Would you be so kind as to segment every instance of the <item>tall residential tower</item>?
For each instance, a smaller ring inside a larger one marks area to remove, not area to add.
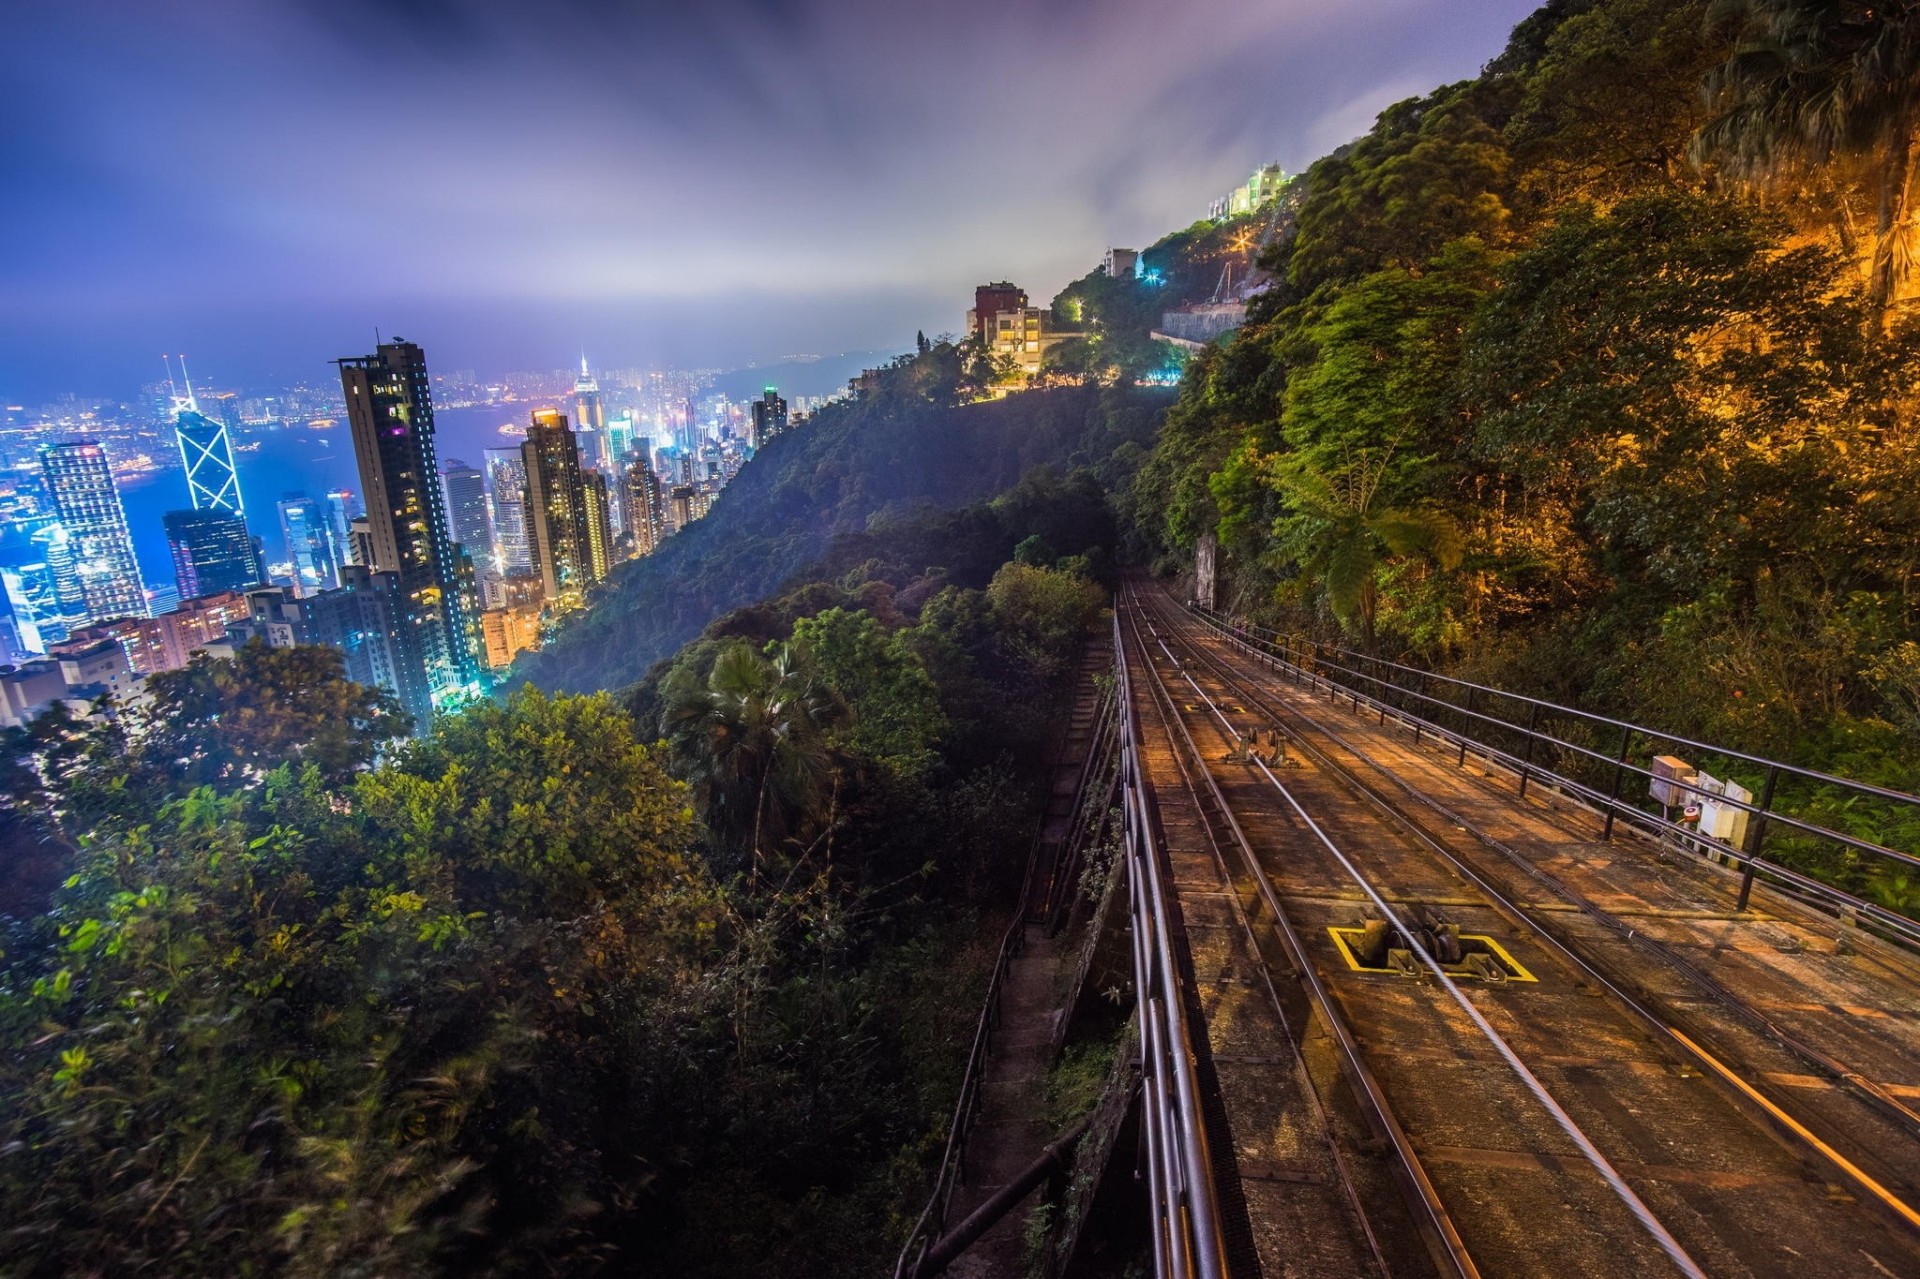
[[[44,478],[73,556],[73,569],[89,623],[119,618],[148,616],[147,601],[120,495],[114,482],[106,449],[98,441],[86,440],[44,447],[40,453]]]
[[[372,571],[396,573],[403,629],[419,637],[418,650],[435,708],[442,708],[477,691],[480,674],[473,619],[467,615],[470,594],[449,528],[435,453],[435,429],[427,366],[420,346],[398,339],[380,345],[375,354],[338,360],[367,514]]]
[[[527,538],[533,565],[541,578],[547,599],[560,606],[576,605],[604,571],[605,551],[597,555],[589,494],[582,473],[576,440],[565,416],[550,408],[533,412],[531,426],[522,447],[526,485],[525,505]]]

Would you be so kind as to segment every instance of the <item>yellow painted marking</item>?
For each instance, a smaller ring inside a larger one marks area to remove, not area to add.
[[[1760,1093],[1728,1067],[1677,1028],[1668,1025],[1668,1032],[1730,1083],[1832,1162],[1862,1187],[1900,1215],[1911,1226],[1920,1230],[1920,1213]]]
[[[1461,933],[1461,941],[1478,941],[1484,943],[1509,970],[1507,981],[1536,983],[1537,979],[1496,940],[1489,935]],[[1364,936],[1364,929],[1329,926],[1328,930],[1339,952],[1351,970],[1358,972],[1377,973],[1385,970],[1362,966],[1346,938]]]

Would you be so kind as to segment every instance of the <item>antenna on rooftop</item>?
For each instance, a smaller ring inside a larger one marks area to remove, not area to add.
[[[189,407],[197,412],[197,402],[185,361],[184,353],[179,356],[181,363],[181,372],[186,394],[185,397]]]

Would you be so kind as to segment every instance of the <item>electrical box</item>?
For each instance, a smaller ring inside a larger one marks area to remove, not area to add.
[[[1720,797],[1739,803],[1752,803],[1752,793],[1733,781],[1721,782],[1703,773],[1699,775],[1699,790],[1703,792],[1700,804],[1699,832],[1736,848],[1744,847],[1750,814],[1745,810],[1721,801]]]
[[[1662,755],[1653,758],[1650,794],[1655,801],[1669,807],[1683,807],[1689,802],[1692,791],[1690,785],[1697,777],[1697,771],[1685,761],[1674,756]]]

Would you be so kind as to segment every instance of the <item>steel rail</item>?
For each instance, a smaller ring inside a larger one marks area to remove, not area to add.
[[[1140,1019],[1144,1115],[1149,1141],[1150,1191],[1153,1197],[1156,1274],[1171,1279],[1226,1279],[1226,1251],[1195,1070],[1195,1054],[1186,1012],[1186,983],[1175,959],[1171,933],[1174,913],[1160,866],[1164,853],[1157,837],[1154,807],[1139,761],[1141,739],[1133,708],[1123,640],[1117,610],[1113,627],[1126,817],[1123,826],[1133,919],[1136,1010]]]
[[[1475,693],[1484,692],[1516,701],[1659,742],[1704,751],[1816,782],[1920,808],[1920,797],[1801,768],[1593,714],[1578,711],[1522,695],[1433,674],[1430,680],[1455,683]],[[1651,780],[1668,781],[1678,789],[1704,794],[1686,782],[1668,778],[1619,756],[1484,712],[1384,680],[1376,675],[1316,658],[1308,674],[1333,671],[1488,726],[1501,728],[1578,755],[1604,767]],[[1716,794],[1713,802],[1767,819],[1768,825],[1785,825],[1812,837],[1838,843],[1845,847],[1920,869],[1920,856],[1800,819],[1782,811]],[[1616,793],[1600,801],[1623,816],[1631,814],[1685,832],[1678,824],[1655,818],[1649,811],[1626,804]],[[1423,719],[1429,730],[1499,753],[1516,765],[1521,762],[1480,739]],[[1195,607],[1196,616],[1229,635],[1241,630]],[[1598,798],[1598,790],[1535,766],[1537,773],[1574,784]],[[1725,846],[1727,854],[1745,859],[1740,850]],[[1370,705],[1380,705],[1381,701],[1363,693]],[[1262,641],[1289,652],[1277,641]],[[1408,719],[1403,708],[1388,707]],[[1415,670],[1388,662],[1394,669]]]
[[[1509,699],[1550,712],[1635,733],[1685,747],[1773,769],[1819,783],[1836,785],[1849,790],[1920,807],[1920,796],[1850,779],[1689,738],[1523,694],[1403,664],[1302,636],[1296,637],[1250,623],[1234,624],[1223,619],[1218,612],[1190,603],[1188,610],[1231,630],[1266,634],[1270,642],[1296,644],[1312,651],[1322,650],[1399,671],[1430,681]],[[1440,703],[1454,709],[1463,709],[1454,703]],[[1377,676],[1364,677],[1381,683]]]
[[[1592,902],[1556,876],[1484,830],[1472,820],[1424,793],[1340,734],[1298,708],[1288,710],[1399,787],[1412,800],[1433,811],[1439,818],[1469,833],[1543,887],[1578,907],[1586,916],[1628,944],[1649,953],[1686,975],[1720,1004],[1765,1037],[1837,1081],[1898,1124],[1920,1136],[1920,1113],[1880,1084],[1793,1033],[1733,992],[1704,968]],[[1385,811],[1394,809],[1350,770],[1327,759],[1328,766],[1337,770]],[[1265,663],[1275,659],[1229,634],[1219,636]],[[1272,704],[1257,695],[1245,699],[1273,710]],[[1634,1011],[1656,1021],[1654,1013],[1635,1007]],[[1221,663],[1207,658],[1218,671]],[[1427,838],[1414,827],[1416,838]],[[1621,994],[1630,1006],[1635,1002]]]
[[[1667,1018],[1647,1007],[1495,886],[1479,870],[1433,838],[1353,772],[1304,740],[1296,730],[1288,729],[1291,738],[1332,773],[1342,778],[1371,804],[1479,889],[1509,922],[1532,933],[1535,939],[1594,983],[1656,1035],[1681,1050],[1737,1095],[1738,1100],[1761,1110],[1771,1122],[1852,1182],[1909,1229],[1920,1229],[1920,1210],[1851,1160],[1729,1064]],[[1246,683],[1202,649],[1190,645],[1244,701],[1260,706],[1276,723],[1284,715],[1304,722],[1383,775],[1393,777],[1391,771],[1340,735],[1294,707],[1279,708],[1262,696],[1248,693]],[[1863,1077],[1779,1030],[1757,1013],[1750,1014],[1789,1051],[1804,1051],[1808,1060],[1832,1071],[1870,1102],[1890,1101],[1897,1118],[1911,1118],[1912,1112]],[[1582,897],[1542,872],[1540,881],[1591,916],[1602,914]],[[1513,858],[1524,861],[1440,805],[1425,801],[1446,819]],[[1730,1007],[1747,1012],[1739,1000],[1685,961],[1673,957],[1679,965],[1697,976]],[[1414,793],[1408,784],[1400,780],[1402,788]]]
[[[1322,673],[1329,669],[1378,685],[1383,689],[1521,735],[1531,742],[1543,742],[1626,773],[1651,779],[1657,775],[1616,756],[1533,729],[1329,663],[1302,664],[1270,642],[1271,654],[1255,646],[1238,629],[1195,607],[1189,611],[1223,639],[1269,659],[1318,687],[1349,697],[1422,732],[1451,742],[1519,775],[1523,786],[1531,777],[1549,780],[1605,815],[1609,828],[1617,815],[1635,827],[1670,833],[1690,841],[1710,842],[1679,824],[1627,803],[1618,795],[1618,778],[1611,794],[1556,770],[1419,715],[1382,697],[1337,683]],[[1745,870],[1740,909],[1744,909],[1750,878],[1759,871],[1798,890],[1793,896],[1864,917],[1911,945],[1920,945],[1920,922],[1761,855],[1756,848],[1741,849],[1712,840],[1712,851],[1730,859]],[[1741,810],[1770,826],[1785,826],[1809,836],[1904,865],[1920,867],[1920,857],[1810,823],[1780,811],[1716,795],[1714,802]],[[1596,716],[1597,721],[1683,746],[1694,743]],[[1795,769],[1801,776],[1858,787],[1863,785]],[[1920,803],[1915,797],[1869,787],[1882,796]]]
[[[1248,757],[1311,834],[1331,854],[1346,873],[1495,1050],[1667,1257],[1688,1279],[1707,1279],[1704,1271],[1510,1045],[1420,941],[1368,879],[1256,753]],[[1231,742],[1246,742],[1216,703],[1169,652],[1169,657],[1195,695],[1204,702]]]
[[[1187,753],[1173,752],[1185,786],[1204,822],[1206,810],[1187,760],[1192,760],[1260,899],[1272,917],[1292,974],[1300,978],[1311,1005],[1327,1025],[1342,1059],[1343,1072],[1373,1131],[1395,1150],[1397,1171],[1408,1197],[1420,1205],[1418,1225],[1436,1260],[1463,1279],[1477,1279],[1479,1272],[1437,1194],[1413,1146],[1360,1053],[1358,1043],[1343,1015],[1306,959],[1304,945],[1279,906],[1273,888],[1184,723],[1180,719],[1164,683],[1156,677],[1151,687],[1155,709],[1171,744],[1176,729]],[[1382,1274],[1393,1272],[1366,1212],[1347,1163],[1329,1129],[1318,1096],[1309,1083],[1308,1090],[1351,1211]],[[1230,894],[1236,916],[1246,934],[1291,1051],[1298,1056],[1300,1048],[1280,1001],[1256,931],[1236,891]],[[1210,821],[1204,824],[1218,864],[1230,887],[1235,879]],[[1136,617],[1128,615],[1137,646],[1145,652]]]

